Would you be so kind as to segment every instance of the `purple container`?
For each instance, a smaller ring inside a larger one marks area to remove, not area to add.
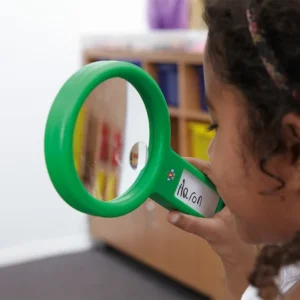
[[[189,25],[188,24],[189,7],[188,0],[148,0],[148,19],[149,25],[151,29],[187,29]]]

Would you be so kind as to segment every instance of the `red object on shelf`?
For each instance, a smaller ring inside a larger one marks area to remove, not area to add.
[[[113,167],[117,167],[119,165],[119,161],[122,153],[122,136],[120,131],[117,131],[114,136],[113,152],[112,159],[112,165]]]
[[[109,126],[107,122],[103,122],[101,130],[101,141],[99,157],[100,161],[107,161],[109,158],[109,139],[110,133]]]

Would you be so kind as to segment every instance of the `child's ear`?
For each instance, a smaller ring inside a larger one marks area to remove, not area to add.
[[[289,113],[284,117],[282,122],[283,128],[283,132],[286,145],[288,151],[291,156],[291,160],[293,164],[300,160],[300,116],[297,115],[293,113]]]
[[[300,192],[300,116],[293,113],[290,113],[285,116],[282,121],[284,138],[286,145],[287,156],[290,167],[294,170],[292,175],[290,179],[290,186],[293,186],[293,188]]]

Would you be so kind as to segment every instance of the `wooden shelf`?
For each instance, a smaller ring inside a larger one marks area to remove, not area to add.
[[[170,117],[184,118],[185,119],[188,121],[197,121],[205,123],[210,123],[211,120],[209,115],[207,112],[195,111],[182,111],[181,109],[177,108],[169,107],[169,111]]]
[[[85,49],[83,54],[84,62],[87,63],[100,59],[121,60],[134,60],[138,59],[149,63],[183,63],[193,65],[201,65],[203,62],[203,57],[202,53],[195,53],[175,52],[155,51],[151,52],[147,51],[115,50],[96,48],[88,48],[90,49]]]
[[[182,114],[187,120],[192,121],[197,121],[205,123],[210,123],[211,121],[209,114],[205,112],[197,111],[185,111],[187,112],[183,112]]]
[[[177,108],[169,107],[169,111],[170,117],[180,117],[181,113],[179,109]]]
[[[147,206],[150,200],[131,213],[123,217],[112,219],[90,217],[90,232],[93,240],[102,240],[127,254],[203,294],[210,296],[213,300],[227,300],[232,299],[225,286],[224,273],[221,262],[203,239],[186,233],[175,228],[166,221],[167,211],[157,204]],[[157,64],[166,63],[176,64],[178,68],[178,107],[169,107],[171,127],[171,146],[173,150],[183,157],[192,156],[190,152],[191,134],[189,130],[188,122],[195,121],[208,124],[210,120],[209,114],[201,109],[201,90],[199,82],[199,75],[195,66],[203,64],[203,57],[200,53],[152,52],[114,50],[95,48],[84,49],[83,60],[85,64],[102,59],[140,61],[144,70],[157,80],[158,76]]]

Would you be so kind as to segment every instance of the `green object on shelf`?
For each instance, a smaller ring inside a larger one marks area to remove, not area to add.
[[[152,77],[142,69],[130,63],[115,61],[102,61],[86,65],[70,77],[62,87],[55,99],[50,110],[46,124],[44,144],[45,161],[50,178],[56,190],[63,200],[76,210],[95,216],[108,217],[116,217],[130,213],[150,198],[169,210],[177,210],[189,214],[202,217],[210,217],[222,209],[224,205],[213,184],[206,176],[173,151],[170,145],[171,137],[170,118],[167,105],[163,94],[158,85]],[[131,187],[118,198],[108,202],[102,202],[92,196],[85,188],[76,171],[73,152],[73,138],[76,121],[81,108],[88,96],[101,83],[115,77],[126,79],[137,90],[144,102],[149,120],[150,134],[147,163]]]

